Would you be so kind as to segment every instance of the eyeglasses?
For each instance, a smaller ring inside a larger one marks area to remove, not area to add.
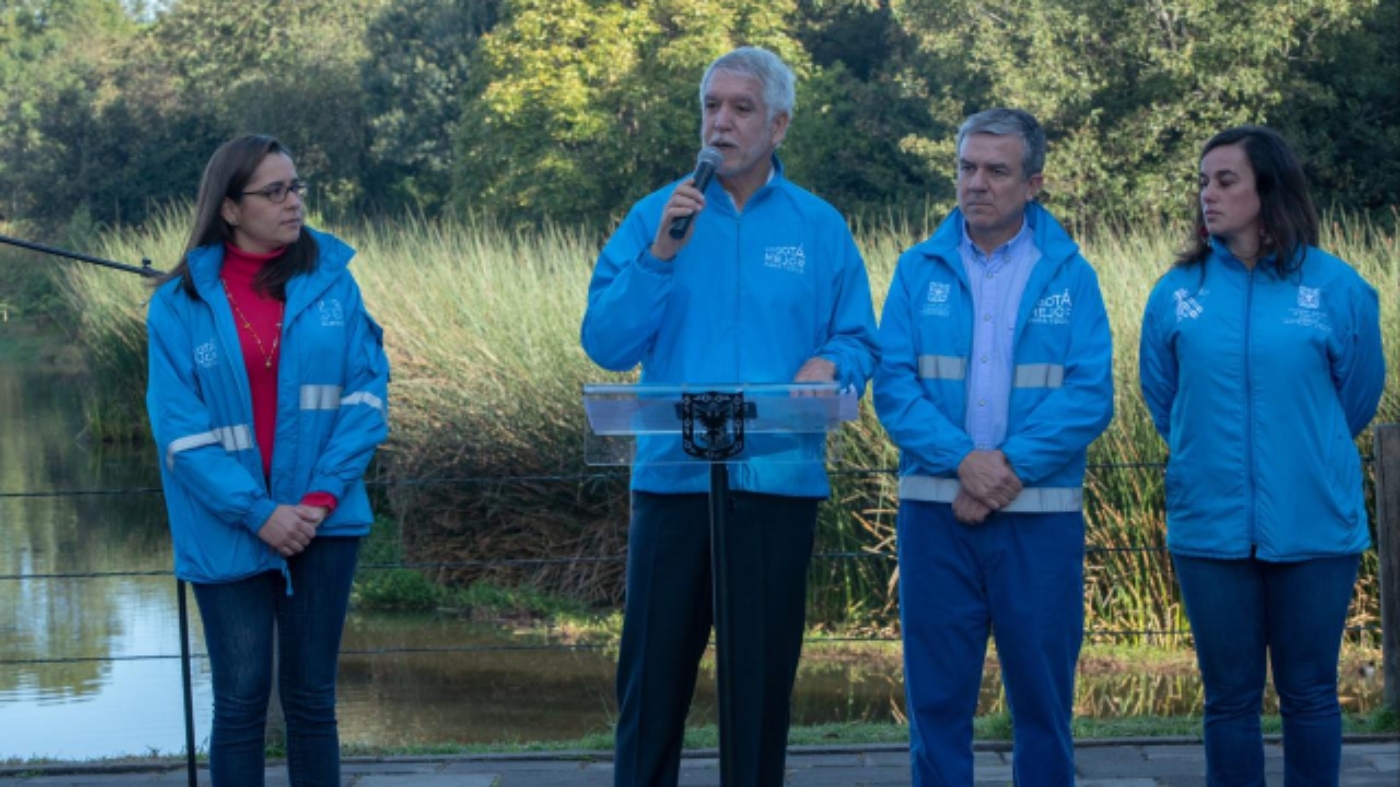
[[[307,184],[299,180],[294,180],[289,183],[276,182],[258,190],[241,192],[243,196],[259,195],[275,204],[283,203],[290,193],[296,193],[299,198],[305,195],[307,188]]]

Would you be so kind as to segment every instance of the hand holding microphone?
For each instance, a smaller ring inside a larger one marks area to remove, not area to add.
[[[704,207],[704,192],[724,158],[717,148],[705,147],[699,153],[694,174],[690,182],[679,185],[673,192],[663,211],[663,216],[651,249],[653,256],[668,261],[674,258],[687,239],[694,218]]]

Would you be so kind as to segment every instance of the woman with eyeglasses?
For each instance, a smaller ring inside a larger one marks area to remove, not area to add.
[[[1141,333],[1140,374],[1145,402],[1171,453],[1166,475],[1167,539],[1191,627],[1205,692],[1204,725],[1207,785],[1241,787],[1265,785],[1261,713],[1267,671],[1271,669],[1283,723],[1285,785],[1338,785],[1341,749],[1341,717],[1337,691],[1339,649],[1361,554],[1370,544],[1360,460],[1353,438],[1373,419],[1385,384],[1377,292],[1349,264],[1318,248],[1319,226],[1299,161],[1280,134],[1259,126],[1242,126],[1221,132],[1207,142],[1201,154],[1195,233],[1174,267],[1162,277],[1148,300]]]
[[[214,718],[209,754],[214,787],[244,787],[264,784],[264,732],[274,667],[286,720],[288,767],[291,785],[339,785],[339,743],[335,710],[337,656],[360,542],[374,520],[362,477],[377,446],[386,439],[388,364],[382,346],[382,331],[367,313],[348,266],[354,251],[339,239],[304,226],[303,185],[288,150],[270,136],[243,136],[220,146],[207,165],[199,189],[188,246],[178,265],[159,282],[148,311],[149,359],[148,411],[159,452],[178,577],[192,584],[201,615],[213,682]]]

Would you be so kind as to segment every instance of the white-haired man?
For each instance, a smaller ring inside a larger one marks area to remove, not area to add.
[[[643,383],[736,383],[836,382],[862,391],[876,364],[875,323],[866,270],[844,220],[831,206],[789,182],[775,153],[791,122],[795,80],[790,69],[767,50],[745,46],[716,59],[701,80],[702,142],[721,151],[723,160],[703,194],[689,178],[667,186],[638,202],[599,255],[581,331],[583,348],[605,369],[628,370],[641,363]],[[617,679],[616,786],[665,787],[677,784],[684,724],[712,621],[707,466],[660,463],[642,444],[633,474],[625,611]],[[830,491],[821,466],[752,462],[730,465],[729,562],[734,667],[733,734],[736,747],[735,787],[782,784],[791,694],[804,630],[805,592],[818,504]],[[680,240],[668,234],[675,218],[694,217]]]

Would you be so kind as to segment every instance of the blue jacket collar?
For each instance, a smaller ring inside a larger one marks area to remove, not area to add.
[[[1029,202],[1026,208],[1026,221],[1031,226],[1035,245],[1041,254],[1041,266],[1053,270],[1079,254],[1079,247],[1054,217],[1037,202]],[[940,260],[965,279],[966,273],[963,269],[959,247],[962,240],[965,220],[960,209],[954,209],[930,238],[914,248],[926,257]]]
[[[304,231],[312,234],[318,245],[317,265],[309,275],[296,277],[287,284],[287,312],[294,314],[312,302],[347,268],[355,252],[353,248],[334,236],[307,227]],[[224,249],[221,243],[195,248],[187,257],[189,269],[197,292],[207,302],[224,298],[219,277],[223,262]]]
[[[766,183],[758,188],[749,198],[746,205],[746,210],[758,201],[767,197],[769,193],[781,187],[786,183],[785,169],[776,152],[771,155],[772,170],[769,178]],[[717,204],[723,206],[722,210],[729,213],[733,213],[733,201],[724,189],[718,177],[714,177],[706,191],[707,205],[712,206]]]
[[[1213,235],[1210,238],[1210,246],[1215,256],[1223,262],[1246,271],[1250,269],[1233,253],[1225,243]],[[1274,275],[1279,275],[1279,269],[1277,254],[1270,254],[1256,260],[1254,269],[1261,272],[1267,272]],[[1299,249],[1299,254],[1306,254],[1306,246]]]

